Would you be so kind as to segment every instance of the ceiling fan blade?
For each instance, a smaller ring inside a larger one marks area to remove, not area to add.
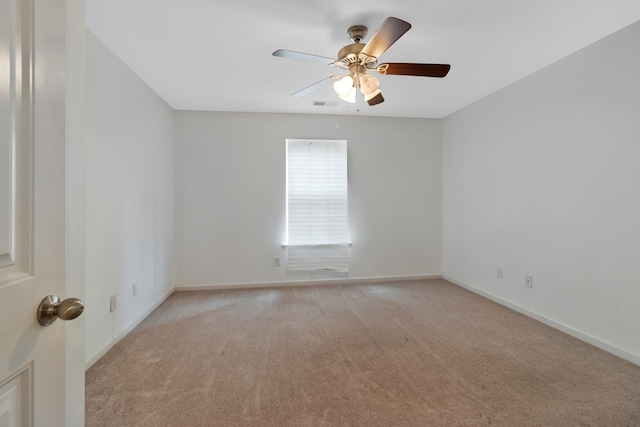
[[[364,54],[370,57],[378,58],[393,44],[411,28],[411,24],[407,22],[394,17],[388,17],[383,23],[366,45],[362,48],[361,54]]]
[[[370,106],[371,106],[379,104],[385,101],[381,93],[379,93],[367,101],[367,102]]]
[[[447,75],[451,67],[449,64],[427,64],[405,63],[385,63],[380,65],[375,69],[379,74],[396,75],[420,76],[431,77],[436,77],[441,78]]]
[[[336,61],[335,59],[304,53],[289,50],[279,49],[272,53],[273,56],[299,60],[323,63],[323,64],[330,65]]]
[[[331,76],[326,78],[311,85],[292,94],[291,96],[296,97],[301,97],[313,92],[325,86],[333,81],[334,77],[335,76]]]

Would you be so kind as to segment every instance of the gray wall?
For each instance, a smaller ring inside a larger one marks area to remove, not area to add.
[[[608,37],[446,118],[443,124],[443,190],[444,274],[450,279],[485,293],[573,334],[640,363],[640,281],[640,81],[640,27],[638,23]],[[533,288],[524,287],[525,274],[533,275]],[[496,278],[497,266],[503,267],[503,279]]]
[[[147,86],[88,30],[87,35],[87,126],[86,209],[86,358],[89,364],[110,348],[114,341],[125,334],[142,319],[173,289],[174,175],[174,111]],[[109,313],[109,297],[117,294],[118,308],[114,313]],[[137,283],[138,295],[133,297],[132,286]]]
[[[286,252],[281,248],[285,231],[285,138],[348,139],[350,232],[352,242],[349,278],[356,278],[441,274],[441,149],[439,120],[270,114],[254,114],[177,111],[176,179],[176,285],[215,285],[331,278],[325,274],[286,274]],[[274,256],[282,257],[281,267],[274,267]]]

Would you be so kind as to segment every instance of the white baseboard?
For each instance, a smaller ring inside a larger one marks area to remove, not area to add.
[[[170,289],[170,290],[153,303],[151,307],[140,315],[126,326],[123,330],[114,337],[114,344],[116,344],[120,341],[127,335],[137,326],[166,300],[170,295],[174,293],[174,289]]]
[[[479,289],[474,286],[444,275],[443,279],[477,294],[478,294],[506,307],[539,321],[555,329],[588,343],[637,365],[640,365],[640,356],[628,352],[608,343],[582,332],[562,323],[535,312],[529,310],[516,304]]]
[[[232,289],[248,289],[278,287],[311,286],[366,283],[375,283],[397,281],[407,281],[418,280],[439,279],[443,278],[441,274],[428,274],[426,275],[392,276],[384,277],[348,278],[326,279],[297,280],[269,282],[252,282],[240,283],[218,284],[180,285],[175,286],[175,291],[198,291],[209,290]]]
[[[170,289],[170,290],[153,303],[149,309],[142,313],[131,322],[119,333],[93,356],[86,361],[85,366],[85,371],[89,369],[92,366],[110,350],[116,344],[120,341],[127,335],[146,318],[165,301],[170,295],[174,293],[174,289]]]
[[[114,341],[110,340],[99,351],[91,357],[85,362],[85,372],[90,368],[108,352],[114,345]]]

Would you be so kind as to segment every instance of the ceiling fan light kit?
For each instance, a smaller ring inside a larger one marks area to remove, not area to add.
[[[352,77],[347,75],[341,78],[334,83],[334,89],[340,98],[348,102],[352,103],[356,103],[356,93],[355,82]]]
[[[379,79],[373,76],[366,74],[361,74],[359,78],[359,83],[361,92],[364,96],[366,102],[370,105],[375,105],[380,103],[384,101],[379,88]]]
[[[272,56],[323,63],[341,68],[346,71],[342,74],[331,76],[292,94],[295,97],[303,96],[323,86],[334,79],[334,90],[341,99],[354,104],[358,87],[366,102],[372,106],[382,103],[384,99],[379,88],[379,80],[366,71],[375,71],[382,75],[400,75],[444,78],[450,70],[450,65],[445,64],[389,63],[377,64],[378,59],[384,52],[410,29],[411,25],[408,22],[389,16],[366,44],[360,42],[367,33],[367,27],[360,25],[351,26],[347,32],[354,43],[340,49],[337,60],[315,55],[280,49],[274,52]]]

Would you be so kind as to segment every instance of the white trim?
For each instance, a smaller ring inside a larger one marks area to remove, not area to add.
[[[127,325],[122,332],[117,335],[111,340],[100,350],[93,356],[85,362],[85,371],[89,369],[94,364],[108,352],[111,348],[125,337],[137,326],[145,319],[174,293],[175,289],[170,289],[167,293],[162,296],[147,310]]]
[[[118,343],[155,310],[170,296],[174,293],[174,289],[170,289],[167,293],[162,296],[147,310],[132,321],[118,334],[114,338],[114,344]]]
[[[112,339],[108,341],[106,345],[101,348],[96,354],[88,359],[85,363],[85,372],[90,368],[99,360],[110,350],[114,347],[114,343],[113,339]]]
[[[312,244],[314,245],[300,245],[303,246],[311,247],[324,246],[330,246],[328,245]],[[287,244],[282,244],[281,246],[283,250],[289,250],[287,249],[291,246]],[[350,242],[346,243],[343,244],[347,245],[349,248],[352,247],[352,243]],[[291,245],[292,248],[295,245]]]
[[[564,324],[532,311],[473,286],[445,275],[443,275],[443,279],[477,294],[487,298],[495,302],[541,322],[551,327],[610,353],[637,365],[640,365],[640,356],[634,354],[626,351],[606,342]]]
[[[27,273],[16,272],[11,274],[3,275],[5,276],[0,275],[0,288],[12,286],[19,284],[25,281],[33,279],[33,276]]]
[[[6,254],[0,254],[0,268],[3,268],[15,265],[15,264],[11,256],[12,255],[8,253]]]
[[[425,275],[392,276],[384,277],[348,278],[329,279],[278,281],[276,282],[255,282],[216,284],[176,285],[175,292],[229,289],[247,289],[277,287],[289,287],[306,286],[329,285],[350,284],[365,283],[374,283],[396,281],[413,281],[418,280],[441,279],[442,274],[429,274]]]

